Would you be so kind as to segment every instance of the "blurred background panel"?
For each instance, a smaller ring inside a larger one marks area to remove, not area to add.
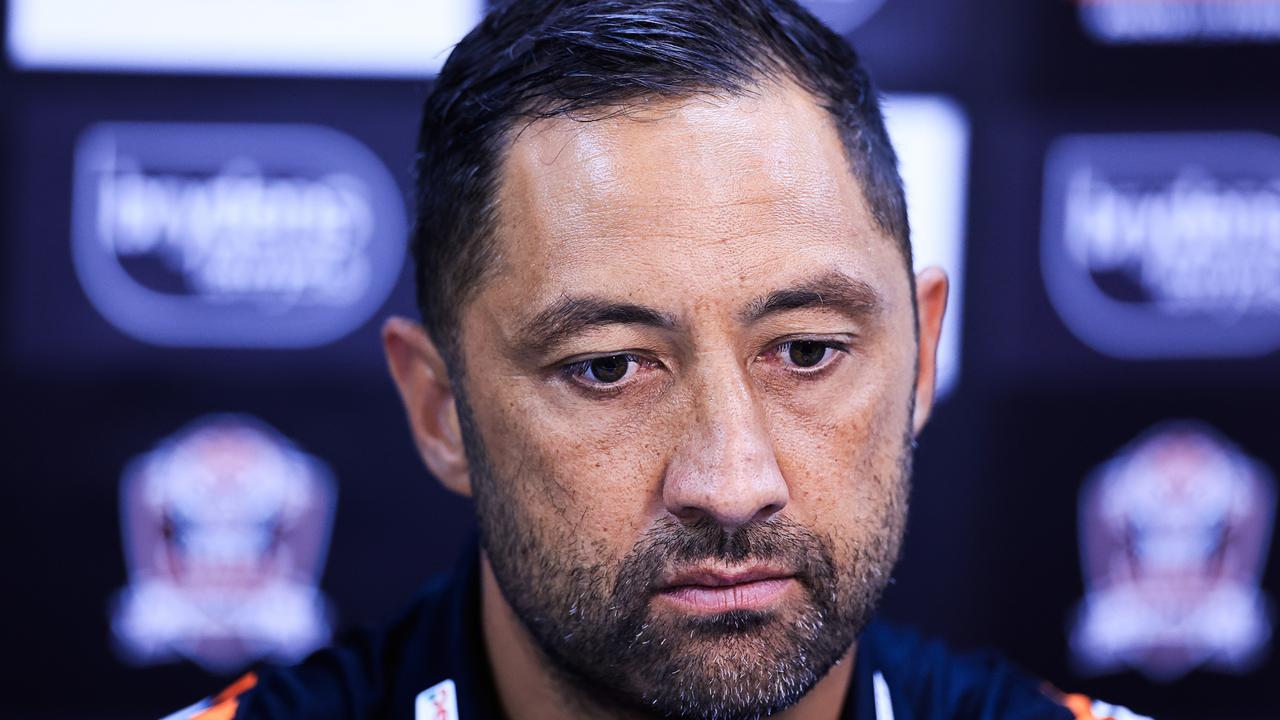
[[[477,22],[484,10],[484,0],[367,0],[358,4],[344,0],[324,0],[306,5],[235,0],[213,4],[190,0],[116,0],[104,3],[81,0],[14,0],[9,3],[8,52],[14,66],[24,69],[181,73],[192,72],[242,74],[422,77],[441,68],[451,46]]]
[[[378,326],[390,314],[416,314],[406,248],[418,108],[448,50],[485,11],[481,0],[276,1],[10,0],[1,4],[7,61],[0,70],[0,235],[3,239],[0,369],[7,459],[0,524],[9,581],[3,602],[6,691],[0,715],[18,718],[154,718],[201,697],[257,662],[289,662],[344,631],[393,618],[429,575],[448,568],[471,528],[469,504],[440,490],[418,461],[379,351]],[[919,446],[908,546],[883,612],[967,647],[993,645],[1058,686],[1102,696],[1156,717],[1247,719],[1280,717],[1280,655],[1273,638],[1280,584],[1274,529],[1280,426],[1280,100],[1280,0],[809,0],[810,7],[858,47],[881,86],[908,193],[918,264],[946,267],[955,292],[942,347],[943,399]]]

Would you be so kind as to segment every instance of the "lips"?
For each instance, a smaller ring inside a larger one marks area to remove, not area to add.
[[[657,596],[685,612],[712,613],[751,610],[765,610],[778,604],[796,580],[793,574],[782,569],[756,566],[732,571],[701,568],[676,573],[659,588]]]

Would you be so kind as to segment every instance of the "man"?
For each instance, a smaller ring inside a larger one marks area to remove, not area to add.
[[[384,328],[386,352],[419,450],[431,472],[449,488],[475,500],[480,538],[452,576],[433,584],[395,626],[319,653],[294,669],[267,671],[186,714],[195,717],[593,718],[1047,718],[1090,717],[1087,700],[1058,698],[998,659],[965,657],[869,620],[896,563],[905,527],[912,448],[932,409],[937,346],[948,282],[937,268],[913,274],[903,191],[874,90],[852,49],[790,0],[517,0],[495,10],[453,52],[424,107],[414,252],[424,326],[394,318]]]

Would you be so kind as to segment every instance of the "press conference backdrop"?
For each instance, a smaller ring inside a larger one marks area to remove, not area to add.
[[[6,472],[0,509],[5,565],[2,717],[148,719],[200,698],[254,663],[293,661],[348,628],[394,617],[428,575],[446,569],[471,528],[468,504],[443,492],[420,467],[380,356],[377,326],[388,314],[415,312],[404,244],[418,108],[449,48],[483,13],[482,0],[227,0],[8,0],[3,16],[6,64],[0,72],[0,230],[3,234],[2,369]],[[1280,579],[1273,550],[1280,426],[1280,0],[811,0],[810,7],[855,42],[886,94],[890,130],[901,154],[919,265],[943,264],[956,290],[943,340],[943,399],[920,444],[906,553],[882,612],[968,647],[994,646],[1060,687],[1088,692],[1162,718],[1280,718],[1280,655],[1274,636]]]

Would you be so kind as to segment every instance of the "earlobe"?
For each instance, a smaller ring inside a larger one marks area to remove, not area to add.
[[[455,399],[443,356],[421,325],[403,317],[391,317],[383,326],[382,337],[390,372],[404,404],[416,446],[428,468],[446,488],[465,496],[471,496],[470,478]]]
[[[937,351],[948,297],[948,279],[944,271],[936,267],[929,267],[916,274],[916,293],[918,349],[914,412],[912,419],[913,435],[918,435],[923,429],[931,413],[934,400],[937,372]]]

